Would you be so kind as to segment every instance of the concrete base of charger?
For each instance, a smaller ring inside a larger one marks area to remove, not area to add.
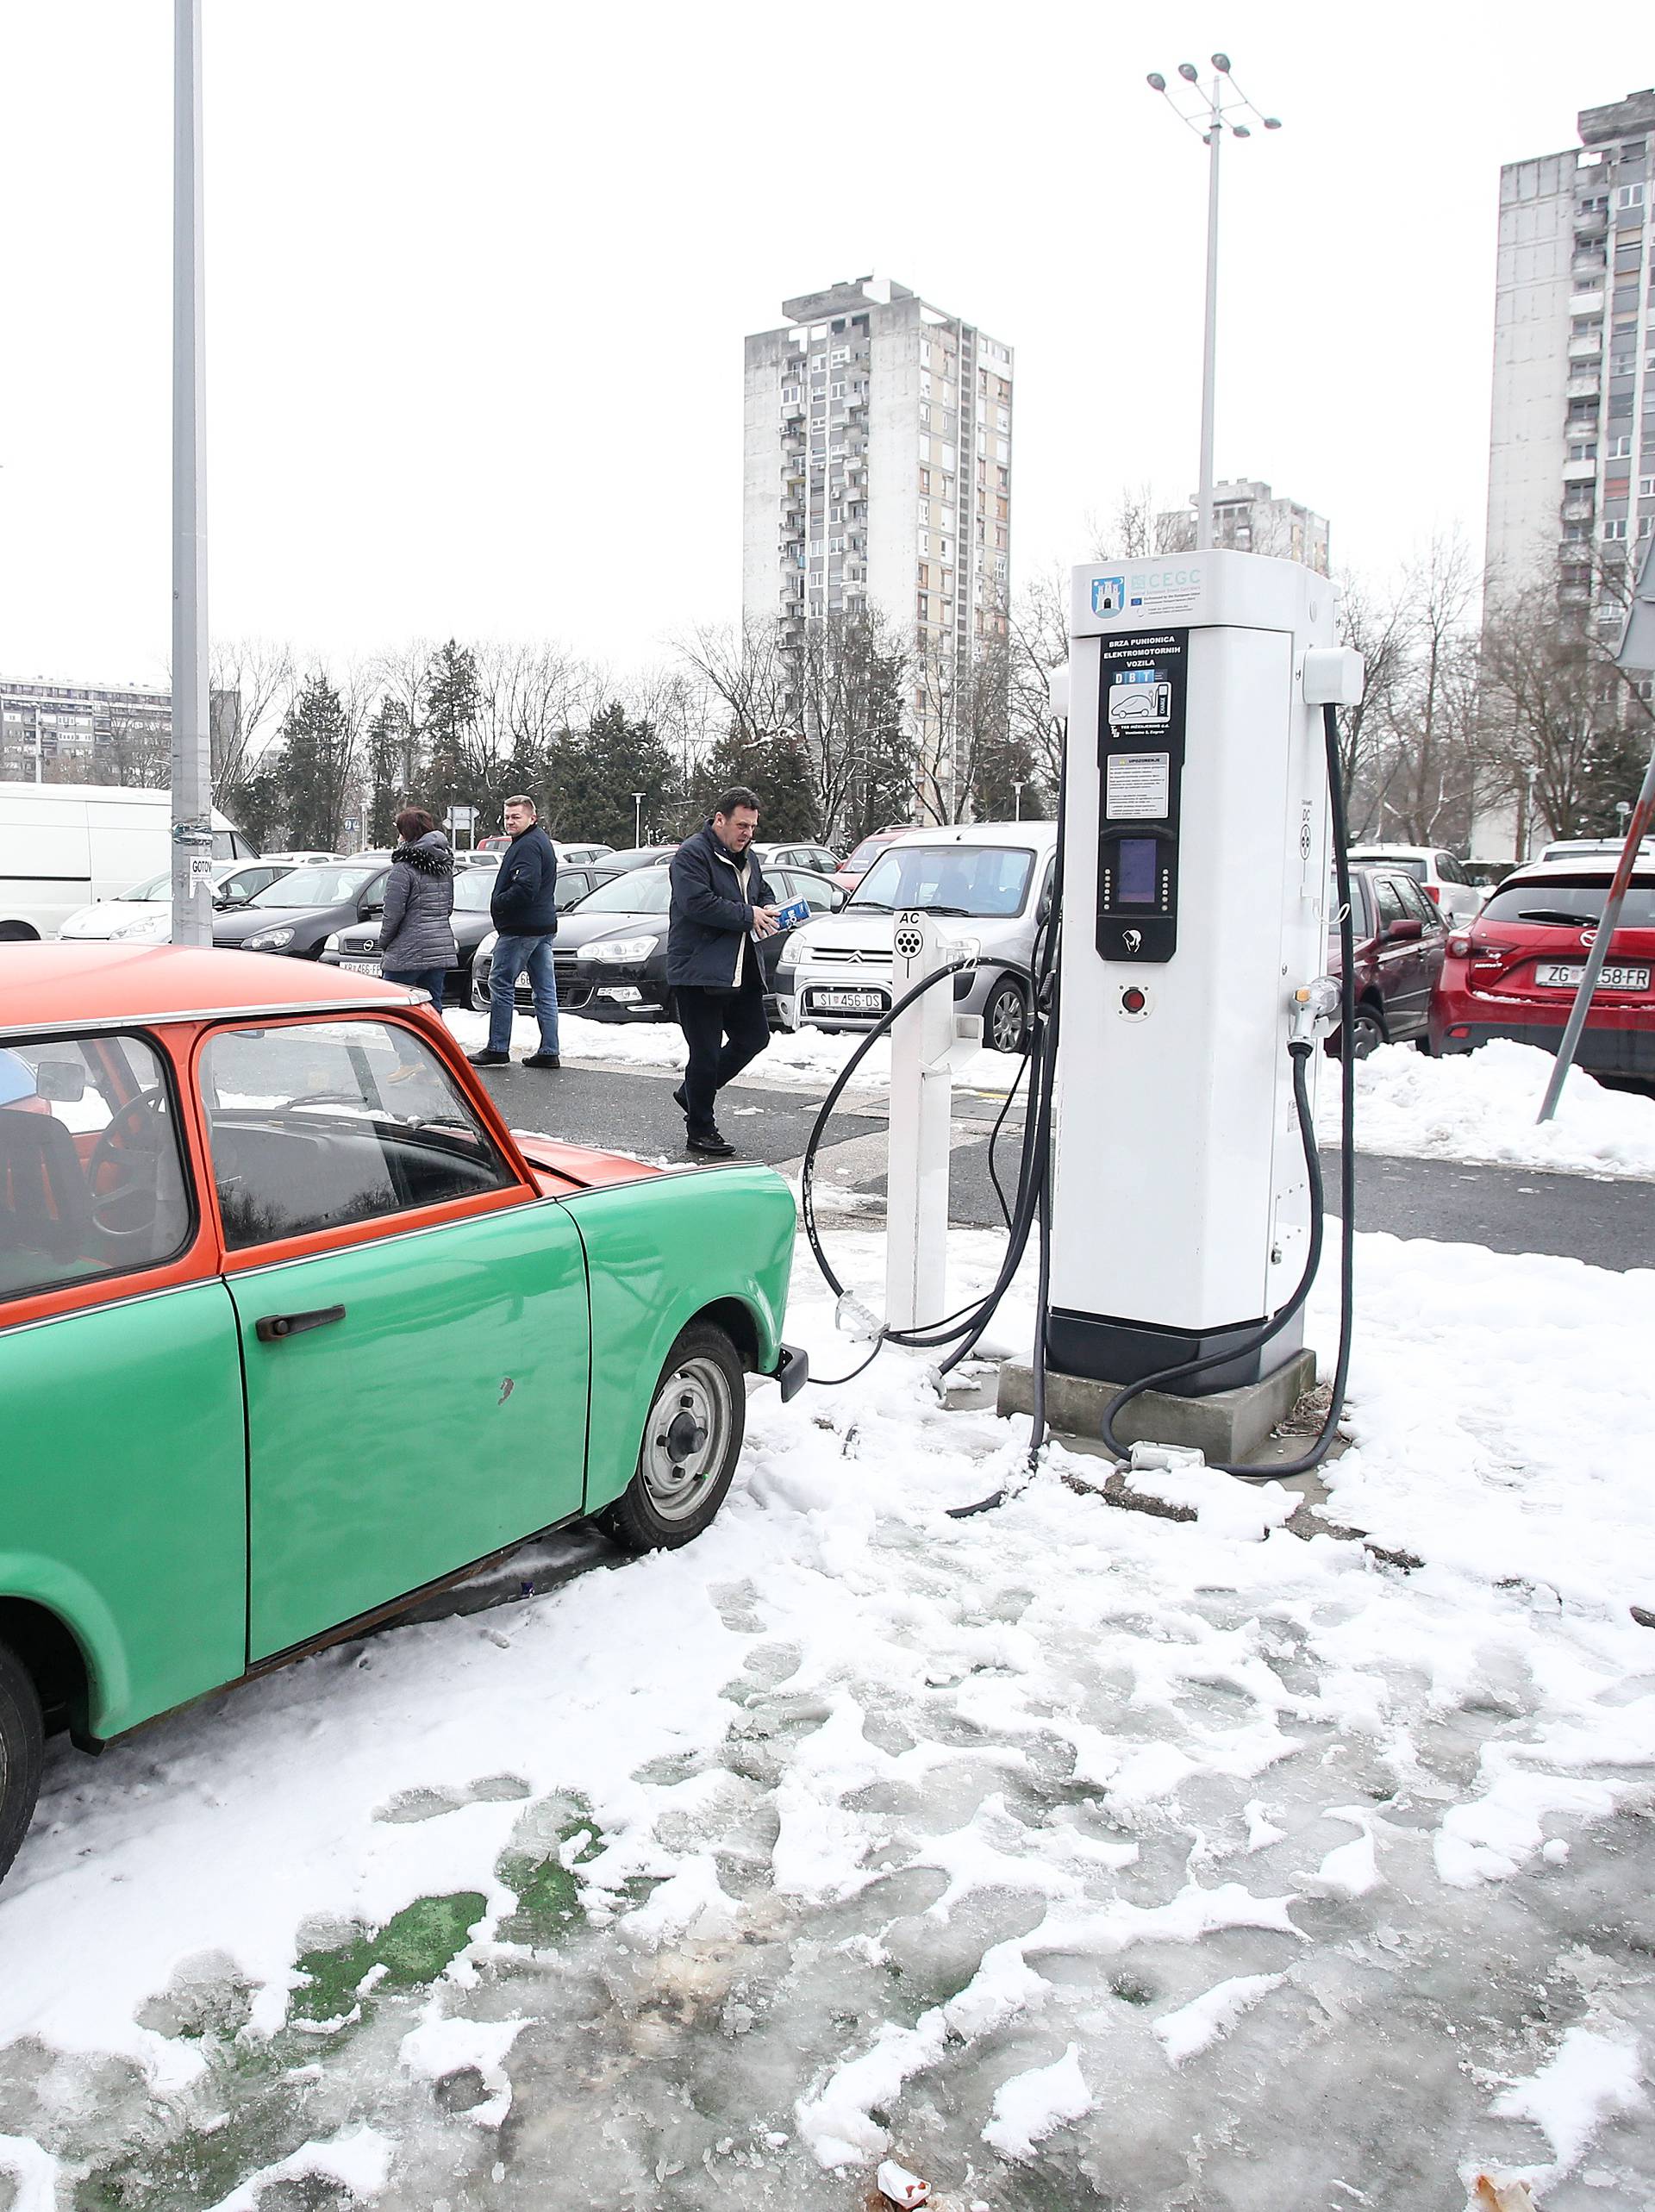
[[[1280,1367],[1257,1383],[1202,1397],[1186,1397],[1148,1391],[1128,1403],[1114,1424],[1123,1445],[1141,1440],[1200,1449],[1208,1463],[1247,1463],[1262,1458],[1271,1432],[1290,1415],[1299,1400],[1316,1387],[1315,1353],[1302,1348]],[[1090,1440],[1100,1436],[1102,1414],[1120,1386],[1047,1370],[1046,1416],[1057,1433]],[[1009,1361],[1000,1366],[996,1411],[1001,1415],[1033,1413],[1033,1372],[1027,1362]]]

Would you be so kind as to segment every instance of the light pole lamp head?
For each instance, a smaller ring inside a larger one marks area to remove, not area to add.
[[[1210,58],[1212,65],[1219,72],[1227,75],[1230,73],[1231,65],[1230,60],[1227,54],[1220,52],[1212,54]]]
[[[1251,133],[1249,127],[1243,125],[1232,125],[1233,136],[1241,139],[1250,138]]]
[[[1178,64],[1178,75],[1189,83],[1195,84],[1198,82],[1198,72],[1194,65],[1185,62]]]
[[[1166,81],[1164,75],[1157,72],[1152,72],[1147,75],[1146,81],[1151,89],[1163,94],[1166,91]]]
[[[1282,126],[1280,119],[1273,116],[1266,116],[1264,121],[1265,129],[1272,131],[1280,129]]]

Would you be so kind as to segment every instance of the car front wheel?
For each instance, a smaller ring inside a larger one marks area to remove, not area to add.
[[[1027,1004],[1021,986],[1012,978],[1002,978],[992,991],[984,1011],[984,1041],[990,1048],[1001,1053],[1015,1053],[1024,1049],[1027,1027]]]
[[[1377,1008],[1368,1003],[1363,1003],[1356,1008],[1353,1029],[1355,1057],[1359,1059],[1366,1058],[1380,1047],[1388,1042],[1388,1029],[1383,1015]]]
[[[43,1733],[41,1709],[33,1681],[10,1652],[0,1644],[0,1877],[3,1877],[22,1843],[34,1811],[41,1783]]]
[[[683,1331],[670,1351],[652,1401],[636,1470],[626,1490],[600,1518],[607,1532],[626,1548],[640,1553],[681,1547],[696,1537],[714,1519],[730,1486],[745,1432],[746,1389],[742,1364],[728,1334],[711,1322],[695,1322]]]

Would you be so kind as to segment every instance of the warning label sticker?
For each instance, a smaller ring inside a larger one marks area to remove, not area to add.
[[[1171,754],[1163,751],[1123,753],[1112,753],[1107,755],[1104,813],[1108,819],[1164,820],[1169,816],[1171,806]]]

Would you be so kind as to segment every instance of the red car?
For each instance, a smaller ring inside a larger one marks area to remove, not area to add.
[[[1433,1048],[1448,1053],[1468,1051],[1493,1038],[1507,1038],[1555,1052],[1567,1020],[1612,878],[1614,862],[1606,860],[1527,865],[1506,878],[1490,897],[1472,924],[1451,934],[1430,1021]],[[1655,864],[1645,863],[1634,872],[1579,1043],[1577,1063],[1592,1072],[1655,1080]]]
[[[853,890],[884,849],[897,840],[912,833],[914,824],[885,827],[861,839],[830,879],[847,894]]]
[[[1431,1006],[1444,955],[1444,928],[1441,915],[1417,880],[1399,866],[1352,865],[1351,871],[1355,982],[1354,1051],[1362,1059],[1384,1043],[1412,1041],[1427,1050]],[[1337,927],[1329,927],[1327,946],[1327,972],[1336,978],[1341,971],[1341,941]],[[1342,1049],[1337,1029],[1327,1041],[1330,1054]]]

